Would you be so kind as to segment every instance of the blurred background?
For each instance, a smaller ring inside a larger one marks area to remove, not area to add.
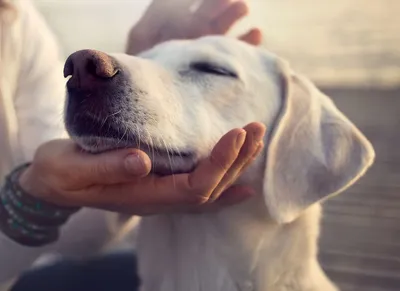
[[[251,17],[234,28],[232,34],[240,33],[252,24],[262,27],[265,37],[264,46],[288,59],[296,69],[306,74],[335,101],[339,108],[364,132],[374,145],[377,153],[376,163],[366,176],[345,193],[329,201],[325,205],[320,260],[328,275],[345,291],[400,291],[400,97],[400,0],[342,0],[330,1],[250,0]],[[63,47],[65,56],[78,49],[92,48],[110,52],[123,52],[127,32],[150,2],[146,0],[36,0],[37,6],[48,21]]]

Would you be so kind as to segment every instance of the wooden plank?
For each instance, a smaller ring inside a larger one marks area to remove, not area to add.
[[[363,178],[345,192],[324,203],[324,212],[320,242],[320,259],[329,276],[345,291],[389,291],[400,290],[400,150],[400,90],[370,90],[330,88],[325,90],[335,101],[337,105],[367,136],[373,144],[377,154],[375,164]]]

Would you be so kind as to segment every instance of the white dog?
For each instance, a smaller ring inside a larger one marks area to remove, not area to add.
[[[141,58],[124,55],[109,55],[94,51],[80,51],[72,55],[66,63],[65,75],[73,75],[68,82],[68,97],[66,111],[66,124],[69,132],[84,149],[94,152],[128,146],[146,145],[155,162],[154,171],[159,174],[184,172],[191,170],[198,160],[208,155],[215,144],[224,133],[254,121],[263,122],[269,130],[265,140],[266,149],[250,169],[237,181],[253,184],[259,195],[241,204],[227,208],[216,213],[161,215],[143,218],[140,224],[138,242],[139,269],[145,291],[330,291],[338,290],[325,275],[317,260],[317,243],[319,232],[320,202],[343,191],[363,175],[375,158],[372,146],[357,128],[336,108],[332,101],[306,79],[293,72],[287,64],[271,53],[227,37],[206,37],[193,41],[173,41],[162,44],[142,54]]]

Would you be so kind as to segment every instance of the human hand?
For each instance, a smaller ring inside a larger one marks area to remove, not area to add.
[[[240,19],[248,14],[248,6],[245,0],[202,0],[198,8],[193,11],[192,7],[196,4],[197,0],[153,0],[143,16],[139,21],[131,30],[129,34],[127,48],[127,53],[133,55],[150,48],[161,42],[174,39],[192,39],[208,35],[225,35],[233,25]],[[262,38],[261,32],[258,28],[254,28],[238,38],[242,40],[254,45],[260,45]]]
[[[46,143],[39,148],[31,166],[23,172],[20,178],[21,187],[27,192],[39,199],[61,206],[90,207],[137,215],[147,215],[174,212],[198,212],[211,211],[226,206],[238,203],[252,196],[253,190],[247,186],[237,185],[230,187],[236,179],[250,164],[263,147],[262,143],[265,127],[259,123],[251,123],[243,129],[235,129],[224,135],[214,148],[209,158],[202,160],[192,173],[160,177],[150,174],[151,162],[148,156],[140,150],[130,149],[116,151],[95,155],[83,152],[70,140],[59,140]]]

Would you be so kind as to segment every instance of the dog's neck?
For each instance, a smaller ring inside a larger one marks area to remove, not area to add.
[[[144,286],[143,291],[191,291],[198,290],[231,291],[237,290],[246,291],[273,291],[334,290],[316,262],[319,227],[320,205],[314,205],[295,221],[286,225],[279,225],[270,219],[263,201],[262,186],[262,177],[245,177],[244,178],[257,188],[258,195],[239,205],[233,206],[216,213],[189,215],[166,215],[143,218],[140,226],[138,242],[139,267]],[[314,290],[311,282],[302,282],[309,272],[320,278],[311,278],[319,282]]]

